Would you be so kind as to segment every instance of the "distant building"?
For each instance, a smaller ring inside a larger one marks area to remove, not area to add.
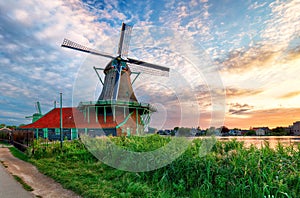
[[[294,122],[292,126],[291,125],[292,133],[292,134],[296,135],[300,135],[300,121],[296,121],[298,122]]]
[[[196,135],[198,131],[196,128],[192,128],[190,131],[190,135],[192,136],[196,136]]]
[[[0,140],[11,140],[12,130],[8,128],[4,127],[5,128],[1,128],[0,131]]]
[[[257,136],[261,136],[266,135],[265,130],[261,129],[257,129],[256,131],[255,129],[255,132]]]
[[[250,130],[241,130],[241,135],[245,136],[249,131]]]
[[[1,132],[8,132],[6,133],[12,132],[12,130],[8,128],[4,127],[5,128],[1,128],[0,131]]]
[[[292,133],[292,126],[288,126],[290,127],[284,127],[284,129],[287,135],[291,135]]]
[[[229,131],[229,135],[234,136],[238,136],[242,135],[242,134],[241,130],[236,129],[232,129]]]
[[[256,134],[256,135],[261,136],[266,135],[270,133],[270,129],[267,127],[255,127],[251,129],[254,130]]]

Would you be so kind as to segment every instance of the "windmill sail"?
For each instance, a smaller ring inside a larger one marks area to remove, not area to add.
[[[161,69],[155,69],[151,67],[148,67],[132,64],[130,66],[132,72],[136,72],[140,73],[147,74],[155,76],[163,76],[168,77],[169,75],[169,71],[159,70]]]
[[[118,99],[120,84],[122,72],[123,68],[121,60],[126,60],[128,55],[128,51],[130,39],[131,34],[132,26],[127,25],[124,23],[122,23],[121,33],[120,38],[118,52],[120,59],[117,63],[116,66],[116,72],[115,83],[112,100],[116,100]]]
[[[170,69],[166,67],[161,66],[156,64],[149,63],[144,61],[136,60],[137,59],[128,58],[128,63],[139,65],[134,68],[140,67],[142,66],[141,70],[148,71],[149,74],[153,73],[155,76],[155,74],[161,76],[168,76],[169,72]],[[156,73],[157,72],[159,73]]]
[[[120,58],[126,59],[128,56],[129,46],[131,37],[131,33],[132,29],[133,26],[128,25],[124,23],[122,23],[121,34],[119,44],[118,51],[118,55],[122,57]]]
[[[61,47],[64,47],[80,51],[92,54],[101,56],[113,59],[114,57],[115,59],[115,57],[109,54],[98,51],[94,49],[89,48],[85,46],[79,44],[68,39],[64,39],[62,44]]]

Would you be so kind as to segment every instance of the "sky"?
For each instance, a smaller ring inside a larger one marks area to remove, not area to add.
[[[287,126],[300,119],[300,11],[300,0],[257,1],[253,0],[238,1],[234,0],[149,1],[129,0],[125,1],[59,0],[13,0],[8,3],[2,0],[0,6],[0,122],[12,125],[26,124],[32,121],[24,118],[36,112],[35,101],[41,102],[42,112],[46,113],[53,108],[54,101],[59,101],[59,93],[63,92],[63,107],[77,106],[80,101],[90,101],[97,100],[102,87],[92,66],[103,68],[110,61],[106,58],[100,57],[60,47],[64,37],[94,49],[116,55],[120,31],[122,22],[133,25],[129,53],[129,57],[135,58],[165,66],[170,68],[169,78],[142,73],[133,85],[137,97],[140,102],[152,103],[158,111],[153,113],[150,125],[159,128],[172,128],[176,126],[199,127],[219,126],[224,125],[230,128],[238,128]]]

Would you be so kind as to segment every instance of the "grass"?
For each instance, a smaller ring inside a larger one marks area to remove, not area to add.
[[[4,141],[0,141],[0,145],[9,146],[10,146],[12,145]]]
[[[22,185],[25,190],[29,191],[33,191],[34,189],[23,181],[21,178],[16,175],[13,175],[13,176],[15,179],[17,181]]]
[[[10,152],[14,155],[12,156],[14,156],[22,160],[27,162],[29,161],[29,157],[24,153],[20,151],[14,147],[9,147]]]
[[[162,168],[147,172],[134,173],[119,170],[112,168],[97,160],[85,147],[81,142],[77,141],[69,142],[65,142],[61,151],[59,142],[55,142],[47,145],[37,142],[35,146],[35,152],[28,150],[29,161],[37,166],[40,171],[58,181],[66,188],[70,189],[84,197],[273,197],[297,197],[300,193],[300,145],[296,148],[292,146],[288,147],[284,147],[280,145],[275,149],[271,149],[267,143],[263,148],[259,149],[253,146],[249,148],[245,148],[242,143],[235,140],[227,142],[216,142],[211,151],[204,157],[200,157],[199,148],[204,143],[200,140],[196,139],[181,156],[170,164]],[[167,144],[170,139],[161,137],[156,135],[148,138],[132,137],[128,138],[124,137],[117,137],[111,138],[111,141],[128,150],[132,150],[137,152],[153,150]],[[104,145],[102,141],[100,145]]]
[[[9,147],[9,149],[13,156],[14,156],[24,161],[28,162],[29,160],[28,156],[14,147]],[[23,181],[21,178],[16,175],[13,175],[13,176],[15,179],[17,181],[22,185],[25,190],[29,191],[33,191],[34,189]],[[7,167],[6,164],[5,167]]]

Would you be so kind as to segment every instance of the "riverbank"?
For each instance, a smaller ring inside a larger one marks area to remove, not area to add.
[[[296,145],[300,144],[300,136],[216,136],[215,138],[220,141],[230,141],[234,139],[237,141],[242,142],[243,142],[245,147],[249,148],[252,145],[256,146],[258,148],[262,148],[267,142],[269,146],[274,149],[279,144],[286,146]],[[199,136],[201,137],[193,137],[193,139],[205,139],[209,137],[203,137]]]

